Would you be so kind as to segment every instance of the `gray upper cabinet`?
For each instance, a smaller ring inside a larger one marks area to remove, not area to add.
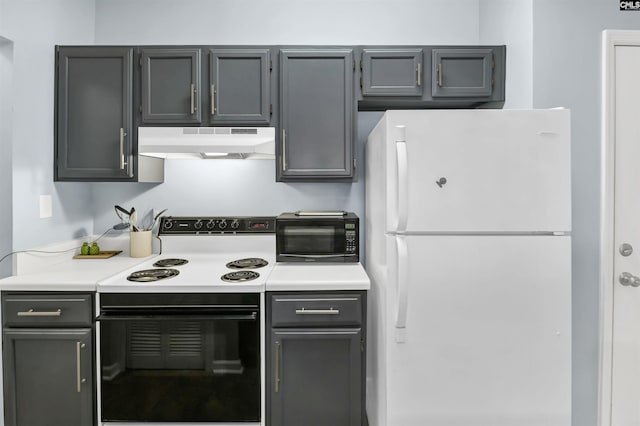
[[[211,124],[269,124],[271,117],[270,88],[270,62],[269,49],[237,49],[210,49],[209,54],[209,115]]]
[[[201,48],[141,48],[141,82],[142,88],[141,101],[142,123],[147,124],[198,124],[202,122],[201,103]]]
[[[422,68],[423,58],[422,49],[363,49],[361,60],[361,88],[363,96],[414,96],[421,97],[423,92],[423,82]]]
[[[277,169],[277,177],[278,181],[297,180],[347,180],[353,177],[355,168],[354,149],[355,131],[354,120],[356,111],[353,86],[354,74],[353,49],[335,49],[284,49],[280,51],[280,142],[277,149],[278,160]]]
[[[437,98],[489,98],[492,94],[494,83],[494,75],[495,61],[492,48],[433,48],[432,53],[432,97]]]
[[[133,89],[133,47],[57,47],[56,83],[55,146],[55,180],[132,180],[134,176],[134,129],[132,121]]]

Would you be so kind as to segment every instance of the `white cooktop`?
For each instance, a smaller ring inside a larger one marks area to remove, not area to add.
[[[185,292],[264,292],[267,278],[275,265],[275,256],[259,252],[247,251],[240,254],[236,253],[227,255],[217,254],[172,253],[155,257],[106,280],[97,282],[97,292],[160,292],[164,293]],[[126,280],[131,273],[148,269],[174,269],[180,272],[177,276],[150,282],[137,282]],[[261,258],[269,262],[266,266],[253,269],[236,269],[228,268],[226,264],[235,260],[254,257]],[[231,283],[223,281],[221,277],[228,273],[241,270],[257,272],[260,276],[248,281]],[[157,260],[170,258],[187,259],[188,263],[180,266],[158,267],[152,266]]]

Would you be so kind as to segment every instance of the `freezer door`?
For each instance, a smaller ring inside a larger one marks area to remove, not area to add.
[[[477,425],[505,426],[522,425],[571,426],[571,287],[570,236],[398,236],[396,258],[390,265],[385,296],[386,321],[386,330],[373,329],[368,332],[386,341],[375,346],[379,352],[374,358],[382,363],[375,381],[382,386],[374,391],[380,403],[386,400],[386,410],[373,410],[379,417],[371,421],[372,426]],[[398,275],[406,282],[397,282]]]
[[[413,111],[388,111],[382,119],[386,121],[386,143],[385,167],[376,167],[386,171],[386,232],[402,231],[413,232],[518,232],[571,231],[570,138],[570,114],[567,110],[417,110]]]

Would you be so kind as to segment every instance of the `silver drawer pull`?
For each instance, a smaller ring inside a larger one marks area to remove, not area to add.
[[[36,317],[60,317],[62,312],[61,308],[55,311],[35,311],[32,309],[27,310],[29,311],[23,311],[17,312],[17,316]]]
[[[296,309],[296,315],[337,315],[341,312],[337,309],[332,308],[328,309],[307,309],[303,308],[301,309]]]

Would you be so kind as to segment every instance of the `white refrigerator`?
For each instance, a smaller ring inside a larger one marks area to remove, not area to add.
[[[367,412],[370,426],[571,426],[571,234],[570,111],[563,109],[544,110],[430,110],[386,111],[366,142],[366,269],[373,283],[368,297]]]

